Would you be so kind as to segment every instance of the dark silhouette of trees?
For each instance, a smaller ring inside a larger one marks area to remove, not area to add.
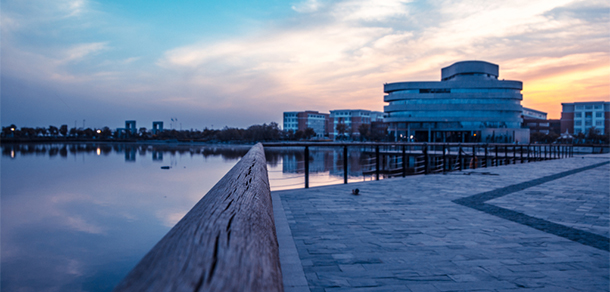
[[[338,135],[342,140],[344,137],[345,132],[346,134],[347,128],[347,127],[345,123],[341,122],[339,122],[336,127],[337,133],[338,131]]]
[[[64,124],[65,125],[61,125],[60,129],[59,127],[59,132],[62,136],[66,137],[68,132],[68,126]]]
[[[370,125],[368,124],[361,124],[358,128],[358,130],[360,134],[360,139],[363,140],[367,140],[369,139]]]
[[[109,127],[105,127],[103,128],[102,129],[101,134],[101,138],[106,139],[107,139],[112,136],[112,132]]]
[[[309,127],[308,127],[304,130],[303,134],[306,140],[307,139],[311,139],[311,138],[316,136],[316,133],[314,129]]]
[[[48,128],[49,134],[55,137],[57,136],[58,132],[58,128],[54,126],[50,125]]]

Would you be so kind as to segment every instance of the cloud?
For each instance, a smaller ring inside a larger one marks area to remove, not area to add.
[[[307,0],[296,4],[291,7],[294,11],[301,13],[309,13],[317,11],[321,6],[321,4],[316,0]]]
[[[104,50],[108,49],[107,42],[97,42],[93,43],[80,44],[75,45],[65,50],[65,56],[64,61],[75,61],[80,60],[87,56],[98,52]]]

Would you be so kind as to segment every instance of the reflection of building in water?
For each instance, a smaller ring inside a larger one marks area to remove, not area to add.
[[[163,152],[159,151],[153,151],[152,154],[152,160],[155,161],[163,161]]]
[[[309,172],[312,173],[329,172],[330,175],[342,177],[343,175],[343,148],[337,147],[336,148],[318,149],[314,148],[310,148],[310,153]],[[370,163],[370,158],[367,158],[368,156],[361,154],[361,149],[352,147],[348,148],[348,176],[361,176],[363,171],[363,164]],[[304,173],[304,159],[303,150],[302,150],[291,153],[287,153],[282,156],[283,173]]]
[[[332,167],[332,160],[333,150],[329,149],[320,149],[310,148],[309,172],[312,173],[321,172],[325,172],[329,171]],[[283,173],[304,173],[304,157],[303,150],[296,152],[283,154],[282,161]]]
[[[134,162],[136,161],[136,157],[137,149],[135,148],[130,147],[125,149],[125,161],[128,162]]]

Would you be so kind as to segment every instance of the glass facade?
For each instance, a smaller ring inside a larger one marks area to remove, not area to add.
[[[389,124],[389,131],[393,132],[396,140],[402,137],[419,141],[439,142],[439,138],[444,142],[450,141],[479,142],[494,142],[529,141],[529,129],[521,129],[522,117],[521,95],[522,85],[521,81],[497,80],[499,70],[497,65],[481,61],[463,61],[442,69],[442,80],[437,82],[407,82],[384,84],[384,101],[388,103],[384,108],[386,115],[385,121]]]

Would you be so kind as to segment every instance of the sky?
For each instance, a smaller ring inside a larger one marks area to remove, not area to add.
[[[188,129],[239,127],[272,122],[282,123],[283,111],[350,109],[383,110],[383,84],[402,81],[440,81],[440,69],[462,60],[483,60],[500,65],[500,79],[519,80],[524,84],[522,105],[546,112],[549,118],[560,118],[562,102],[610,100],[610,5],[608,1],[533,0],[489,1],[317,0],[292,1],[272,0],[243,1],[149,0],[122,1],[56,0],[0,0],[0,78],[1,124],[33,127],[66,124],[70,127],[124,127],[124,120],[137,120],[137,127],[152,128],[152,121],[165,121],[165,128]]]

